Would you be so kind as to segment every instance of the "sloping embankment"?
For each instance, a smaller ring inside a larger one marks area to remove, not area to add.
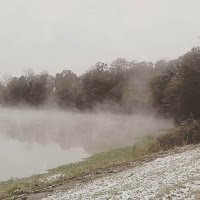
[[[73,188],[69,190],[56,192],[47,198],[42,200],[81,199],[200,199],[200,147],[199,145],[195,148],[193,148],[183,152],[171,155],[167,155],[166,157],[159,157],[154,160],[150,162],[143,163],[143,164],[134,168],[123,171],[116,174],[94,180],[85,184],[81,183],[78,184]]]

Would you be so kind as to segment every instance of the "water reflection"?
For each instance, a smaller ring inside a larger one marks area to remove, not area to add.
[[[69,163],[75,162],[80,160],[84,157],[87,157],[88,155],[84,150],[84,149],[80,147],[76,147],[65,150],[61,149],[59,145],[51,143],[44,145],[33,143],[22,142],[18,140],[6,137],[5,135],[0,134],[0,158],[1,162],[0,167],[0,181],[6,180],[12,177],[16,178],[17,177],[24,177],[39,173],[43,173],[47,170],[54,167]]]
[[[0,158],[1,162],[0,167],[0,180],[4,180],[13,177],[23,177],[31,175],[35,173],[41,173],[50,168],[64,164],[78,161],[87,156],[96,152],[108,149],[114,147],[118,147],[131,144],[135,141],[137,137],[141,137],[157,129],[167,128],[172,125],[171,122],[161,119],[157,119],[153,116],[131,115],[116,115],[109,113],[87,113],[65,112],[54,110],[46,110],[16,109],[0,108]]]

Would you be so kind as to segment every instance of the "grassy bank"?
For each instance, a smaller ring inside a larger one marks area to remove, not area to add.
[[[26,194],[34,192],[39,192],[44,191],[49,188],[53,185],[56,186],[61,185],[65,183],[78,177],[82,177],[88,174],[97,173],[102,170],[102,171],[111,167],[114,167],[118,165],[126,165],[126,163],[132,162],[150,154],[165,151],[174,148],[178,146],[183,146],[189,144],[199,143],[199,135],[200,125],[195,121],[185,123],[178,128],[163,131],[163,133],[156,137],[147,137],[143,139],[135,145],[123,148],[110,150],[110,151],[100,153],[90,157],[81,162],[71,164],[58,167],[54,169],[49,170],[49,172],[45,174],[38,175],[27,178],[21,179],[12,179],[8,181],[0,183],[0,199],[1,199],[15,195]]]

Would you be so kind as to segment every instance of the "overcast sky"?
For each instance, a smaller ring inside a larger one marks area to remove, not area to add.
[[[46,70],[53,74],[67,68],[79,74],[83,72],[96,62],[101,61],[109,63],[119,57],[125,58],[138,61],[144,60],[149,61],[154,61],[161,58],[166,58],[170,59],[178,57],[193,47],[200,44],[200,11],[200,0],[0,0],[0,77],[4,74],[18,75],[22,73],[24,69],[31,68],[37,73]]]

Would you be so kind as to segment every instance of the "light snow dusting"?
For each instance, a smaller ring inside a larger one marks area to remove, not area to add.
[[[112,199],[143,199],[148,200],[161,199],[165,200],[170,199],[180,199],[184,199],[193,200],[200,199],[200,146],[198,148],[177,154],[167,156],[158,158],[153,161],[143,164],[134,168],[123,171],[116,174],[94,180],[88,183],[80,183],[73,188],[65,191],[59,191],[42,200],[60,200],[93,199],[97,200]]]

